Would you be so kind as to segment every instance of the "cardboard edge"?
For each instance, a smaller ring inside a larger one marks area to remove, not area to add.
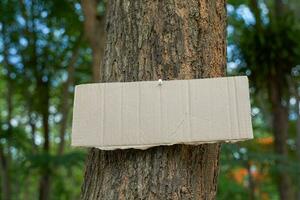
[[[89,145],[85,146],[81,145],[72,144],[72,146],[77,147],[82,147],[97,148],[101,150],[109,151],[114,150],[133,149],[146,150],[153,147],[162,146],[170,146],[178,144],[186,145],[190,145],[194,146],[204,144],[223,143],[232,143],[241,142],[253,139],[254,138],[253,135],[245,138],[221,140],[201,141],[190,142],[172,143],[164,143],[145,145],[121,145],[123,146],[115,145],[105,146]]]

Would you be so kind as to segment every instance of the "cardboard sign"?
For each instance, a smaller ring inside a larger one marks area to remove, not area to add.
[[[75,89],[75,95],[73,116],[72,137],[72,146],[96,147],[104,150],[123,149],[131,148],[144,149],[151,147],[160,145],[185,144],[195,144],[218,142],[223,141],[227,142],[245,140],[253,138],[251,118],[248,79],[244,76],[239,76],[235,77],[202,79],[162,81],[161,85],[158,81],[102,83],[78,85]]]

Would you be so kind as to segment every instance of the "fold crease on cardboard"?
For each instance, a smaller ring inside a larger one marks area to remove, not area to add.
[[[101,83],[78,85],[75,90],[72,131],[72,146],[95,147],[105,150],[124,149],[130,148],[145,149],[155,146],[179,144],[184,144],[195,145],[204,143],[225,142],[233,142],[245,140],[253,138],[251,119],[248,79],[244,76],[238,76],[234,77],[184,80],[163,81],[163,83],[156,81]]]

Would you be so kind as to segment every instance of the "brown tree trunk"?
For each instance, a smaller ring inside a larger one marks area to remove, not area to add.
[[[297,113],[296,130],[297,133],[296,138],[296,144],[297,158],[299,163],[300,161],[300,113],[299,109],[300,103],[300,97],[297,91],[297,102],[296,100],[297,104],[296,103],[297,110],[296,108]],[[296,190],[296,199],[299,200],[300,200],[300,189]],[[300,185],[300,181],[298,181],[298,188],[300,188],[299,183]]]
[[[278,188],[281,200],[292,200],[291,181],[289,175],[286,171],[282,170],[283,167],[287,166],[288,153],[287,144],[286,144],[288,137],[288,107],[282,104],[282,96],[283,98],[282,90],[282,86],[280,85],[281,81],[281,75],[277,76],[271,76],[269,83],[270,83],[269,94],[270,99],[272,108],[272,115],[273,117],[272,124],[274,135],[274,143],[275,153],[280,156],[277,162],[278,167],[279,165],[279,170],[277,180],[278,178]]]
[[[299,107],[300,105],[300,96],[298,91],[298,87],[299,83],[294,79],[289,79],[289,86],[291,93],[291,94],[295,96],[296,100],[295,112],[297,113],[296,128],[296,153],[298,162],[300,162],[300,111]],[[296,198],[294,199],[300,200],[300,189],[296,189],[296,195],[295,193]],[[298,180],[296,187],[296,188],[300,188],[300,181]]]
[[[98,5],[101,0],[82,0],[81,2],[83,11],[84,13],[85,19],[84,23],[85,35],[92,49],[92,67],[93,81],[95,82],[99,82],[101,78],[102,74],[101,71],[101,60],[103,56],[104,46],[105,31],[104,24],[105,21],[103,16],[99,13],[98,9]]]
[[[4,48],[3,53],[4,60],[3,58],[3,64],[8,73],[6,80],[6,92],[5,94],[7,110],[6,124],[8,125],[7,133],[5,137],[6,141],[6,145],[0,144],[0,162],[1,184],[1,198],[4,200],[10,200],[12,195],[11,191],[12,189],[12,183],[10,173],[10,168],[11,154],[10,152],[11,140],[13,137],[13,128],[11,122],[11,121],[13,114],[13,81],[11,77],[12,66],[10,65],[8,57],[9,57],[8,49],[9,45],[9,41],[4,39],[3,44]],[[2,23],[2,29],[1,34],[3,38],[7,38],[7,34],[6,24]],[[5,145],[7,148],[7,152],[5,152]]]
[[[43,149],[44,156],[50,156],[50,139],[49,118],[49,98],[50,100],[49,93],[49,81],[45,82],[41,78],[38,78],[38,88],[40,96],[40,102],[42,119],[43,129],[44,140]],[[43,168],[41,174],[41,176],[39,186],[39,200],[47,200],[49,199],[50,191],[50,172],[51,172],[48,160],[47,163]]]
[[[283,1],[284,0],[274,0],[275,2],[275,13],[276,17],[281,18],[284,13],[285,9],[285,5]]]
[[[106,28],[107,33],[105,54],[102,65],[104,82],[123,81],[131,81],[167,79],[187,79],[224,76],[226,63],[226,12],[224,0],[195,0],[183,1],[179,0],[149,1],[121,0],[123,1],[110,1],[108,6]],[[111,151],[102,151],[94,148],[90,151],[86,165],[85,179],[82,188],[81,199],[215,199],[216,194],[219,162],[220,144],[205,144],[196,146],[180,145],[154,147],[147,150],[136,150],[132,149]]]
[[[7,159],[4,152],[2,145],[0,143],[0,166],[1,184],[1,199],[6,200],[10,200],[11,198],[10,185],[10,181],[8,165]]]
[[[279,66],[275,66],[274,70],[270,70],[269,79],[269,84],[268,93],[271,105],[272,121],[272,126],[274,137],[274,150],[276,154],[280,157],[276,162],[279,170],[277,176],[277,182],[279,194],[281,200],[292,200],[295,195],[293,195],[294,192],[292,188],[291,179],[289,173],[285,170],[283,168],[288,165],[288,150],[287,146],[288,134],[288,111],[289,113],[288,105],[284,105],[283,102],[285,97],[284,94],[285,87],[282,69],[285,69],[285,63],[278,59],[277,64]],[[275,14],[273,19],[278,22],[278,21],[282,20],[282,17],[285,13],[285,3],[281,0],[274,0],[274,10]]]
[[[255,190],[255,181],[253,175],[252,177],[251,168],[251,163],[250,161],[246,161],[246,166],[248,173],[248,175],[249,179],[248,177],[249,186],[248,184],[249,190],[249,198],[247,199],[251,200],[255,200],[255,195],[256,197]]]

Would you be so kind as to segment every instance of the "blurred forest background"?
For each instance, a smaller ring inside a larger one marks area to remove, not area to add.
[[[64,199],[79,199],[80,189],[83,177],[85,158],[87,151],[83,149],[70,147],[70,131],[74,85],[99,80],[99,68],[103,52],[104,34],[104,20],[106,3],[102,0],[21,0],[0,0],[0,162],[1,200]],[[222,148],[221,165],[218,189],[218,199],[300,199],[300,56],[300,2],[296,0],[229,0],[227,5],[228,19],[228,45],[227,49],[228,67],[228,75],[247,75],[250,79],[253,124],[255,140],[234,144],[224,144]]]

